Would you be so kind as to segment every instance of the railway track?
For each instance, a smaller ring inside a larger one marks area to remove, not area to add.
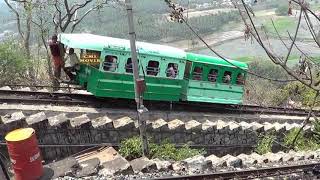
[[[71,92],[42,92],[38,91],[18,90],[8,90],[0,89],[0,103],[11,103],[34,104],[44,104],[67,105],[73,105],[91,107],[118,108],[116,109],[135,109],[136,107],[135,103],[133,100],[106,98],[98,98],[90,94],[78,93],[75,91]],[[188,102],[172,102],[150,101],[144,101],[145,106],[150,110],[172,111],[193,112],[207,112],[237,114],[272,114],[285,115],[304,116],[309,113],[304,109],[285,108],[275,107],[265,107],[250,105],[234,105],[212,104],[208,103]],[[320,111],[314,111],[315,115],[320,114]]]
[[[309,163],[311,164],[295,165],[290,165],[277,167],[259,168],[260,169],[247,170],[233,171],[221,172],[206,174],[191,175],[183,176],[164,177],[160,178],[155,178],[158,180],[193,180],[220,179],[246,179],[263,178],[276,176],[287,175],[294,173],[308,173],[313,172],[314,176],[318,170],[319,171],[320,167],[320,163]]]

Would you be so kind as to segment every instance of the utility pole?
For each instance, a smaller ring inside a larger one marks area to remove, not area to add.
[[[149,152],[148,144],[147,140],[146,131],[146,124],[145,120],[142,116],[143,113],[147,111],[147,110],[143,105],[143,99],[142,94],[144,90],[144,80],[139,78],[139,67],[137,59],[136,42],[136,35],[134,29],[133,15],[132,8],[131,0],[125,0],[128,18],[129,32],[130,39],[131,57],[132,62],[133,66],[133,75],[134,85],[135,95],[135,99],[137,106],[137,114],[139,127],[140,135],[142,142],[143,157],[150,153]]]

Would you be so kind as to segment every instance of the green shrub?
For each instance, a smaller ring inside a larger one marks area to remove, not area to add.
[[[150,154],[152,158],[158,158],[164,160],[173,160],[177,161],[185,159],[191,157],[201,154],[205,154],[206,153],[203,149],[197,150],[199,149],[193,149],[191,148],[187,145],[181,146],[183,147],[177,148],[174,145],[174,144],[167,142],[166,142],[156,146],[155,147],[152,151],[154,151]]]
[[[129,160],[137,158],[142,156],[142,150],[141,146],[142,144],[139,136],[134,136],[136,137],[129,138],[121,142],[119,152],[122,156]]]
[[[287,92],[287,94],[294,98],[293,100],[301,102],[303,106],[311,106],[313,105],[313,101],[316,95],[316,91],[315,91],[303,84],[299,82],[290,82],[292,83],[288,83],[283,89],[283,91]],[[318,106],[319,104],[319,97],[318,97],[316,102],[315,105]]]
[[[298,151],[315,150],[319,148],[320,148],[320,147],[316,140],[313,136],[305,136],[307,135],[303,132],[305,131],[301,131],[298,136],[295,143],[293,148]],[[291,145],[294,140],[296,136],[299,131],[299,128],[293,128],[295,129],[291,129],[287,135],[285,137],[284,142],[286,146],[291,146]]]
[[[154,145],[151,147],[150,148],[150,154],[152,157],[153,158],[157,158],[165,160],[175,159],[174,157],[176,156],[177,150],[174,144],[170,143],[167,141],[166,141],[159,145]]]
[[[206,151],[202,149],[198,150],[199,149],[193,149],[188,146],[189,145],[185,145],[182,147],[177,149],[177,153],[172,159],[177,161],[185,159],[191,157],[201,154],[203,155],[206,154]]]
[[[177,161],[181,160],[201,154],[205,154],[206,153],[203,149],[197,150],[199,149],[193,149],[186,145],[180,148],[176,148],[174,144],[171,143],[167,140],[158,145],[154,143],[150,143],[150,139],[148,146],[149,144],[150,153],[148,157],[151,158],[158,158],[164,160],[173,160]],[[136,136],[135,137],[129,138],[121,142],[120,146],[119,153],[127,159],[131,160],[142,156],[142,152],[141,143],[140,137]]]
[[[9,37],[9,38],[3,40],[1,41],[0,39],[0,76],[0,84],[14,84],[25,83],[28,79],[28,66],[32,66],[32,62],[25,57],[24,53],[23,48],[19,43],[19,41]]]
[[[272,146],[275,139],[275,136],[272,131],[271,133],[269,133],[265,135],[260,135],[259,138],[257,147],[255,148],[255,152],[258,152],[256,153],[263,155],[261,154],[265,154],[269,152],[272,152]]]

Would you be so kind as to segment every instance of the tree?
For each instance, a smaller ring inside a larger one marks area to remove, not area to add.
[[[68,2],[68,0],[58,1],[60,0],[54,0],[53,5],[54,7],[52,20],[54,24],[54,32],[56,33],[60,31],[61,32],[66,32],[70,27],[70,32],[74,32],[75,29],[78,24],[81,23],[84,18],[92,12],[98,10],[102,9],[105,5],[109,3],[116,2],[116,0],[106,0],[102,1],[96,0],[97,1],[91,0],[87,0],[80,2],[76,1],[72,3]],[[92,4],[92,7],[88,9],[85,8]],[[86,9],[82,14],[78,13],[83,10]]]
[[[32,26],[31,27],[32,22],[32,18],[33,4],[32,0],[11,0],[11,2],[8,1],[10,0],[4,0],[4,1],[10,9],[15,15],[17,23],[17,26],[18,32],[23,42],[24,47],[24,51],[23,54],[25,54],[25,58],[29,61],[31,58],[30,45],[30,41]],[[34,69],[29,63],[28,66],[28,73],[31,78],[31,79],[35,79]],[[12,7],[12,2],[14,2],[16,6],[16,8]]]
[[[315,92],[311,99],[311,103],[308,104],[310,108],[308,115],[305,120],[303,126],[299,130],[297,134],[293,140],[291,146],[293,148],[298,137],[303,128],[310,122],[310,118],[313,117],[317,120],[317,117],[313,114],[313,109],[317,102],[319,96],[320,90],[319,65],[302,50],[296,43],[302,19],[306,22],[310,33],[313,39],[315,44],[320,48],[320,42],[316,35],[313,23],[311,20],[310,16],[314,17],[319,24],[320,18],[310,9],[307,1],[301,0],[290,0],[288,6],[288,15],[291,15],[293,10],[292,2],[297,6],[299,10],[297,10],[299,14],[295,31],[293,35],[287,30],[289,42],[291,43],[287,44],[283,41],[283,38],[279,34],[277,29],[274,25],[274,28],[277,33],[278,37],[283,43],[283,44],[287,50],[286,56],[284,57],[278,55],[272,51],[272,47],[268,47],[262,39],[262,33],[257,30],[256,25],[253,19],[254,18],[250,16],[247,5],[243,0],[238,1],[234,0],[231,3],[237,8],[245,26],[247,29],[247,33],[255,39],[264,50],[267,54],[270,60],[275,64],[279,66],[289,75],[297,81]],[[298,71],[289,66],[288,65],[288,60],[294,47],[301,53],[299,64],[300,67]]]
[[[22,1],[16,0],[4,0],[4,1],[10,9],[15,15],[17,23],[17,26],[18,32],[23,41],[26,56],[29,60],[31,58],[30,49],[30,43],[32,16],[33,4],[32,0],[20,0]],[[16,8],[13,7],[12,3],[15,3]]]
[[[48,41],[50,34],[61,32],[74,32],[77,26],[91,13],[97,10],[101,10],[105,5],[111,2],[115,2],[117,0],[84,0],[80,1],[56,0],[5,0],[5,2],[14,14],[16,18],[18,32],[23,42],[26,56],[24,56],[28,59],[32,59],[32,55],[30,51],[31,43],[31,38],[33,34],[40,37],[42,46],[45,48],[48,69],[48,73],[53,82],[52,63],[50,57],[50,53],[48,47]],[[30,66],[28,71],[35,80],[34,69]]]
[[[268,56],[268,57],[274,64],[278,66],[291,77],[291,79],[285,80],[281,80],[273,79],[274,81],[287,82],[297,81],[315,92],[309,105],[309,110],[308,115],[305,120],[302,127],[299,130],[292,143],[291,149],[296,141],[299,134],[306,125],[310,122],[310,118],[314,117],[317,121],[317,117],[313,114],[313,109],[319,96],[320,90],[320,75],[319,70],[320,66],[299,47],[296,42],[302,19],[304,18],[315,44],[320,48],[319,35],[316,34],[313,23],[310,19],[311,15],[319,24],[320,18],[309,7],[309,5],[306,0],[290,0],[288,7],[288,14],[291,15],[293,10],[293,3],[300,8],[297,11],[299,15],[296,28],[294,34],[292,34],[287,30],[289,40],[291,41],[287,45],[279,34],[277,29],[274,25],[274,28],[277,33],[279,39],[283,44],[287,50],[286,55],[284,56],[280,56],[273,51],[270,43],[264,41],[262,37],[268,33],[262,32],[258,30],[251,14],[253,14],[252,9],[242,0],[231,0],[234,7],[238,10],[245,27],[244,33],[246,40],[251,35],[264,50]],[[238,68],[222,55],[220,54],[206,43],[203,39],[192,27],[185,19],[183,15],[184,8],[177,4],[170,1],[172,0],[164,0],[172,10],[170,16],[177,21],[181,23],[185,23],[194,34],[215,54],[237,68]],[[301,53],[301,57],[299,63],[300,68],[297,70],[288,65],[288,60],[292,52],[293,48],[295,48]],[[249,71],[247,71],[248,73],[264,79],[272,80],[268,77],[264,77]]]

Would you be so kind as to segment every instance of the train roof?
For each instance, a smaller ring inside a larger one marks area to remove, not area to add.
[[[59,36],[59,41],[64,44],[70,47],[80,49],[85,49],[98,51],[102,51],[105,49],[112,49],[119,50],[130,51],[130,41],[125,39],[115,38],[110,37],[91,34],[85,33],[72,34],[60,33]],[[139,53],[146,54],[150,54],[158,56],[163,56],[181,59],[186,59],[186,52],[180,49],[172,47],[167,46],[141,42],[136,41],[136,45]]]
[[[220,58],[216,57],[209,56],[192,53],[187,53],[187,60],[194,61],[192,62],[197,62],[209,64],[213,64],[223,66],[235,67],[236,66],[241,68],[244,69],[248,69],[248,65],[245,63],[239,61],[231,60],[228,59],[231,63],[235,65],[235,66],[231,65],[231,64],[224,60]]]

